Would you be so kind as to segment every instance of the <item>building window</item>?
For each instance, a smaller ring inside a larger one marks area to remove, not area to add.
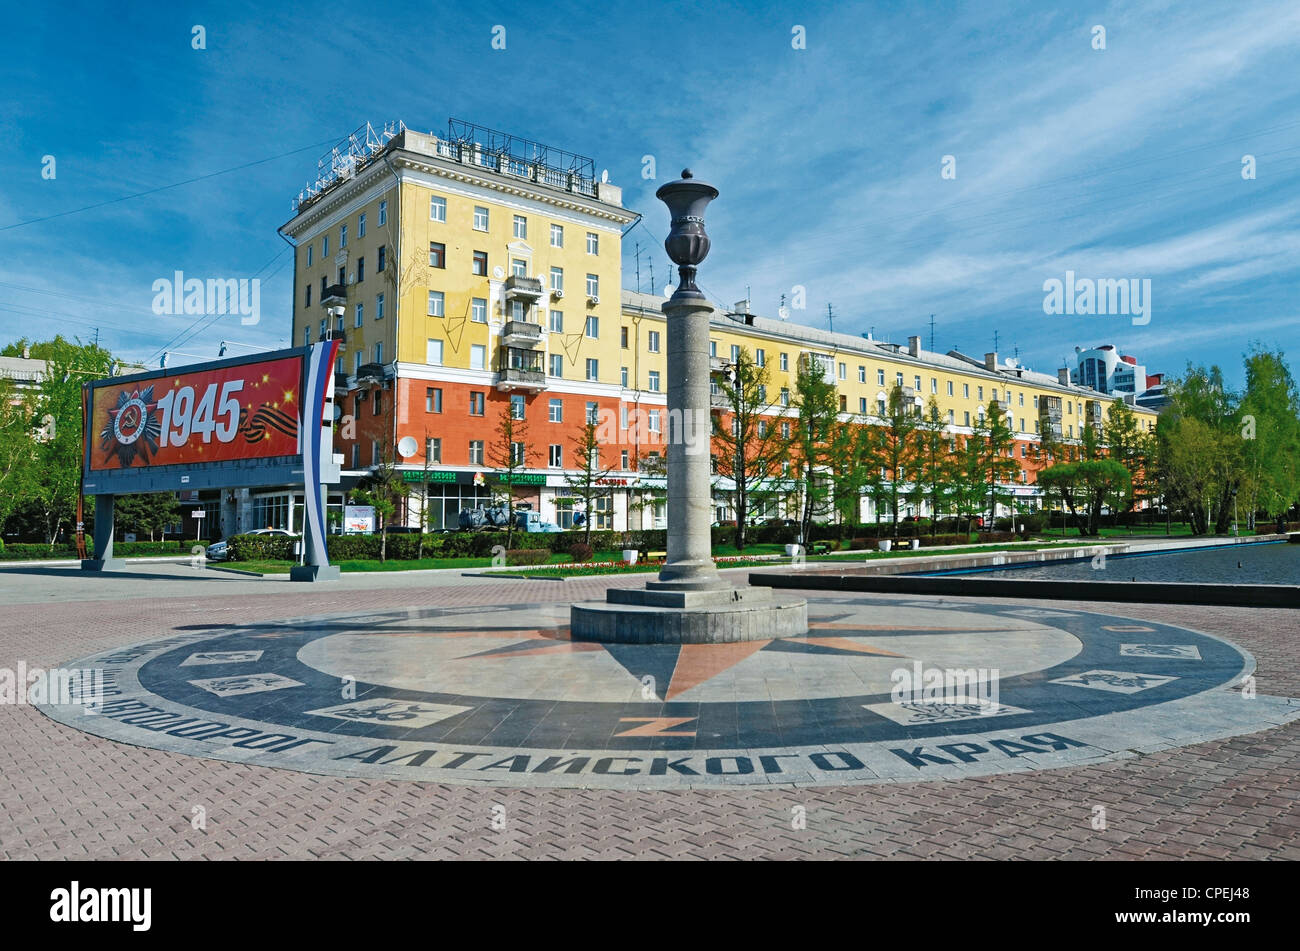
[[[443,291],[428,291],[428,305],[427,314],[430,316],[440,317],[444,316],[444,307],[445,303]]]
[[[712,358],[717,358],[717,342],[714,340],[710,340],[709,347],[709,356]]]
[[[766,384],[759,384],[757,387],[757,401],[761,404],[765,404],[767,399]]]
[[[383,342],[379,342],[375,344],[374,353],[374,362],[377,364],[383,364]]]
[[[788,371],[789,367],[788,354],[784,352],[781,352],[779,358],[780,371]]]
[[[781,422],[781,433],[783,439],[789,439],[791,431],[790,423],[787,421]]]
[[[548,421],[552,423],[559,423],[563,421],[563,403],[562,399],[556,398],[550,398],[548,404]]]
[[[527,277],[527,263],[524,259],[511,259],[511,274],[515,277]]]
[[[329,240],[328,235],[322,235],[322,250],[321,255],[323,260],[328,256]]]
[[[877,369],[877,380],[879,386],[885,386],[885,371],[882,369]]]
[[[354,375],[359,372],[359,370],[363,363],[364,355],[361,350],[354,351]],[[359,408],[355,414],[353,415],[359,415]],[[358,405],[359,403],[359,396],[358,398]]]
[[[472,322],[487,323],[487,301],[483,298],[471,298],[471,318]]]
[[[351,448],[351,468],[355,470],[360,468],[359,459],[360,446],[358,444],[354,444]],[[262,520],[257,520],[258,524],[262,524]]]
[[[622,365],[620,373],[620,380],[622,388],[627,388],[629,380],[629,372],[628,367]]]
[[[881,418],[885,418],[887,411],[886,400],[883,398],[877,398],[877,416]]]
[[[378,416],[382,414],[382,390],[376,389],[373,393],[373,415]]]
[[[648,389],[652,392],[660,392],[660,372],[653,370],[648,372]]]
[[[476,416],[481,416],[485,415],[485,394],[482,392],[470,392],[469,397],[469,415]]]
[[[311,307],[312,291],[312,286],[309,282],[305,289],[305,307]]]
[[[656,353],[660,352],[660,333],[657,331],[649,331],[647,335],[647,341],[648,351],[652,353]]]
[[[860,397],[860,406],[859,411],[861,415],[866,415],[867,411],[867,399],[864,397]]]
[[[969,384],[963,384],[963,399],[970,399],[970,393]]]
[[[790,390],[786,387],[782,387],[780,391],[780,405],[787,408],[790,404]]]
[[[441,438],[435,437],[430,437],[425,439],[425,457],[427,462],[432,463],[442,463],[442,455]]]
[[[918,395],[921,391],[921,375],[914,375],[914,385],[913,389]]]
[[[599,404],[596,402],[586,402],[586,411],[585,422],[588,424],[596,424],[599,420]]]
[[[310,324],[304,327],[303,338],[303,346],[310,346],[311,342],[311,329]]]
[[[564,273],[562,268],[558,267],[550,267],[550,286],[552,291],[557,291],[563,293],[564,287]]]
[[[429,266],[437,268],[445,268],[445,244],[437,242],[430,242],[429,247]]]
[[[313,263],[314,244],[308,244],[306,250],[306,266],[311,267]]]
[[[516,239],[527,239],[527,220],[525,216],[517,215],[513,215],[513,234]]]
[[[947,422],[949,425],[953,425],[955,421],[954,418],[954,411],[950,409],[947,412]]]
[[[347,245],[347,224],[341,224],[340,229],[339,247],[344,249]]]
[[[358,257],[357,261],[356,282],[360,283],[364,281],[365,273],[365,259],[364,254]]]
[[[970,426],[970,411],[964,411],[964,421],[963,425],[966,427]]]
[[[548,356],[550,361],[549,372],[552,377],[561,377],[563,374],[563,356],[560,354],[552,354]]]
[[[620,333],[621,349],[627,349],[629,345],[629,332],[627,326],[620,327]]]
[[[551,310],[548,315],[549,327],[550,332],[555,333],[563,333],[564,316],[562,311],[555,310]]]
[[[359,328],[363,326],[364,318],[363,303],[357,303],[354,307],[354,327]]]
[[[482,370],[486,368],[486,345],[471,345],[470,352],[470,369]]]
[[[564,231],[563,226],[556,224],[550,224],[550,246],[557,248],[564,248]]]
[[[366,232],[366,214],[363,212],[359,214],[358,221],[357,235],[359,238],[365,236]]]
[[[474,251],[472,258],[472,273],[477,276],[486,276],[488,272],[488,256],[486,251]]]
[[[378,223],[382,226],[386,224],[387,220],[387,200],[382,200],[379,202],[378,215]]]
[[[586,249],[588,254],[597,255],[599,252],[599,238],[598,233],[588,232],[586,236]]]
[[[904,376],[902,372],[896,372],[896,386],[900,388],[904,387]]]
[[[946,388],[947,395],[951,398],[954,394],[954,383],[951,381],[947,381]]]
[[[526,407],[526,402],[524,396],[517,394],[512,394],[510,398],[510,406],[511,418],[517,420],[521,420],[525,419]]]
[[[599,292],[599,280],[598,275],[588,273],[586,277],[586,291],[589,298],[598,298]]]
[[[838,378],[841,380],[846,380],[846,365],[843,361],[838,364]]]
[[[469,463],[472,465],[482,465],[484,461],[484,442],[481,440],[472,440],[469,444]]]
[[[483,231],[487,231],[489,227],[489,211],[487,207],[481,206],[475,206],[473,212],[473,226],[474,230]]]
[[[659,409],[652,409],[648,411],[648,432],[657,434],[661,432],[660,423],[661,418]]]
[[[1022,390],[1018,395],[1018,400],[1019,406],[1024,407],[1024,394]]]
[[[590,381],[596,381],[598,378],[598,360],[593,358],[586,358],[586,379]]]
[[[592,339],[598,339],[599,333],[599,318],[595,315],[586,317],[585,324],[585,336]]]
[[[426,343],[426,364],[433,366],[442,366],[443,340],[428,339]]]
[[[548,463],[551,468],[562,468],[562,446],[558,444],[552,444],[549,446],[548,459]]]
[[[426,413],[442,413],[442,392],[441,388],[426,388]]]
[[[430,196],[430,220],[445,223],[447,206],[446,199],[440,196]]]
[[[629,407],[625,404],[620,404],[620,429],[627,430],[629,422]]]
[[[386,267],[386,246],[379,246],[377,254],[377,272],[383,272]]]
[[[626,450],[622,450],[620,454],[620,469],[625,471],[629,469],[629,452]]]
[[[858,377],[859,383],[866,383],[866,368],[863,364],[858,367]]]

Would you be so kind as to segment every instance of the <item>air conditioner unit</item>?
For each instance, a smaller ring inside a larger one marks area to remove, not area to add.
[[[597,305],[601,302],[597,295],[589,295],[588,298],[589,303],[593,305]]]
[[[557,300],[560,300],[564,298],[564,290],[556,288],[552,292],[552,297]]]

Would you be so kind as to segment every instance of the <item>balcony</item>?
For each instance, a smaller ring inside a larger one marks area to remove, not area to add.
[[[521,347],[530,348],[538,346],[541,341],[541,325],[532,322],[520,320],[509,320],[504,324],[502,342],[508,347]]]
[[[536,351],[511,347],[503,347],[500,371],[496,389],[503,391],[519,389],[537,393],[545,388],[546,377],[540,353]]]
[[[346,301],[346,286],[342,284],[335,284],[327,287],[322,294],[320,302],[321,305],[327,307],[334,304],[344,304]]]
[[[542,284],[539,279],[518,275],[512,275],[506,279],[504,287],[506,300],[521,299],[535,303],[542,298],[543,292]]]
[[[385,369],[383,365],[376,363],[367,363],[358,368],[355,375],[356,381],[359,383],[366,381],[382,382],[385,378]]]
[[[332,330],[327,330],[319,335],[319,341],[323,342],[329,340],[335,340],[339,341],[341,349],[346,347],[346,334],[345,330],[336,329]]]

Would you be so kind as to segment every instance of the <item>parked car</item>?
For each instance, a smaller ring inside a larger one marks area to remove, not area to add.
[[[206,550],[206,558],[210,561],[219,561],[226,560],[229,556],[228,539],[223,539],[209,545]],[[272,528],[264,528],[241,534],[256,535],[277,535],[298,538],[297,534],[284,529]]]

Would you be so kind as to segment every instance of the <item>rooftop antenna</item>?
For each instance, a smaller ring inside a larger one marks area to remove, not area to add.
[[[780,299],[780,303],[778,309],[778,315],[781,320],[788,320],[789,312],[786,306],[786,296],[783,292]]]
[[[828,322],[829,332],[833,334],[833,310],[832,305],[829,301],[827,305],[828,315]]]
[[[930,344],[929,348],[932,353],[935,349],[935,316],[932,312],[929,317],[930,337]]]
[[[637,291],[640,294],[642,287],[640,273],[639,253],[640,254],[639,240],[635,246],[636,269]]]
[[[995,353],[999,348],[999,333],[995,328],[994,335],[994,347]]]

